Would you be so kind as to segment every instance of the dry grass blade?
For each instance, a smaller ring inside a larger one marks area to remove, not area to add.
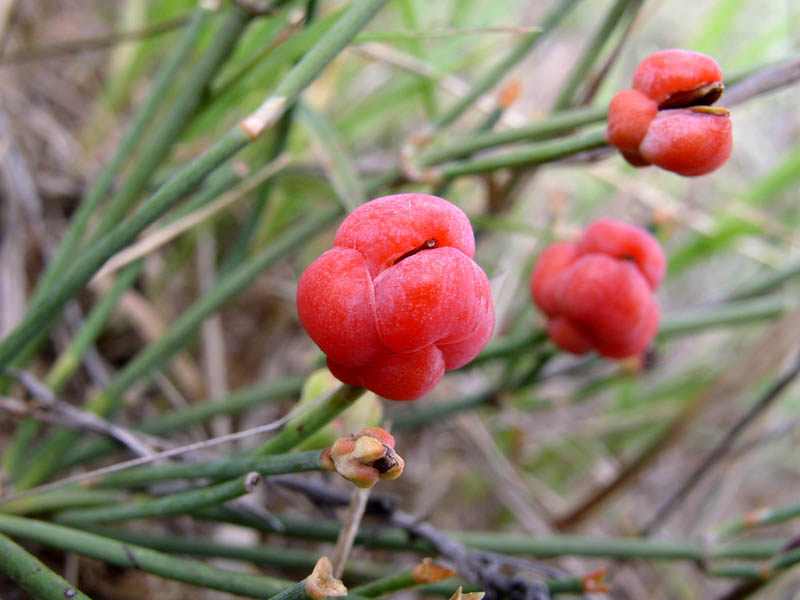
[[[148,234],[138,241],[110,258],[94,277],[92,281],[97,281],[142,257],[153,252],[183,233],[195,227],[199,224],[243,198],[265,181],[285,168],[291,161],[291,157],[287,155],[282,155],[262,168],[235,188],[215,201],[179,219],[173,223]]]

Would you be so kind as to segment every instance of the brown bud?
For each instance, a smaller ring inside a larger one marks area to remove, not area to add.
[[[416,565],[412,570],[412,575],[414,579],[418,584],[423,585],[433,583],[447,579],[454,576],[455,572],[448,568],[436,564],[432,562],[431,558],[424,558],[422,562]]]
[[[333,568],[329,559],[323,556],[317,562],[311,575],[306,578],[305,584],[308,595],[316,600],[321,600],[327,597],[347,596],[347,589],[342,582],[333,576]]]
[[[607,594],[610,590],[605,580],[607,573],[607,569],[602,568],[589,573],[583,577],[582,582],[584,592],[588,594]]]
[[[371,488],[379,479],[394,479],[400,476],[404,467],[404,461],[394,450],[395,439],[385,430],[375,427],[369,427],[362,430],[357,434],[337,440],[330,449],[321,455],[321,462],[324,468],[334,470],[360,488]]]
[[[450,600],[482,600],[485,594],[483,591],[477,592],[463,593],[460,585],[455,593],[450,597]]]

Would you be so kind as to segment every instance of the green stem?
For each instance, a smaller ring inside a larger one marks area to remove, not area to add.
[[[248,247],[256,231],[274,184],[274,180],[269,180],[260,187],[257,197],[250,210],[248,217],[243,223],[235,241],[225,261],[220,270],[220,274],[225,274],[242,261],[246,255]],[[266,162],[270,162],[276,158],[285,150],[293,122],[296,105],[291,105],[281,118],[276,127],[275,135]],[[303,28],[307,27],[314,21],[317,11],[317,0],[307,0]],[[243,70],[231,78],[233,82],[263,56],[259,53],[250,60],[254,61],[242,66]]]
[[[443,531],[451,538],[471,548],[507,554],[525,555],[534,558],[552,558],[564,556],[576,556],[602,558],[647,558],[655,560],[682,560],[697,561],[731,559],[754,560],[768,559],[786,545],[786,539],[767,539],[715,545],[707,549],[699,540],[669,540],[635,537],[601,538],[565,534],[540,537],[534,537],[506,532]],[[368,545],[376,549],[400,550],[429,553],[436,550],[424,541],[410,537],[405,531],[395,528],[362,529],[356,537],[356,543]],[[283,528],[280,534],[288,537],[321,541],[335,541],[340,531],[340,522],[318,519],[311,521],[285,517],[280,517]],[[223,509],[215,508],[204,510],[200,517],[245,525],[266,532],[275,532],[270,523]]]
[[[583,52],[581,57],[574,67],[565,85],[553,106],[553,110],[559,110],[567,108],[571,103],[579,86],[584,82],[592,66],[598,58],[602,49],[605,45],[624,13],[631,0],[616,0],[615,4],[610,9],[605,19]]]
[[[309,594],[305,579],[288,587],[272,597],[271,600],[318,600]]]
[[[6,502],[0,504],[0,513],[21,515],[45,513],[63,509],[93,506],[123,502],[126,497],[126,493],[115,490],[89,490],[77,488],[64,488],[20,498]]]
[[[356,401],[365,392],[364,388],[342,384],[335,392],[314,408],[294,419],[285,425],[280,432],[259,448],[254,454],[258,455],[274,455],[288,452],[314,433],[326,425]]]
[[[120,371],[108,387],[90,401],[88,409],[101,415],[112,416],[122,405],[123,393],[132,385],[166,362],[179,350],[188,344],[195,336],[201,323],[238,292],[274,263],[330,223],[340,213],[340,207],[336,206],[317,213],[306,219],[295,228],[286,232],[251,259],[234,270],[206,294],[191,306],[174,322],[163,336],[142,351]],[[49,440],[47,447],[27,471],[18,483],[19,490],[35,486],[45,480],[57,467],[60,459],[78,437],[74,432],[61,430]]]
[[[213,558],[227,558],[277,567],[281,569],[303,572],[308,572],[318,560],[319,554],[314,551],[291,548],[260,545],[250,545],[246,546],[226,544],[222,544],[204,537],[189,537],[182,535],[158,535],[129,530],[115,529],[104,527],[90,527],[89,532],[168,553]],[[350,559],[344,571],[346,577],[361,579],[385,576],[389,567],[377,563]]]
[[[412,429],[434,421],[440,421],[449,416],[484,405],[492,401],[498,395],[491,390],[485,393],[473,395],[448,401],[444,401],[426,405],[412,409],[390,411],[389,416],[394,430]]]
[[[264,477],[273,475],[321,470],[320,452],[315,450],[298,453],[292,453],[261,457],[241,457],[198,463],[189,462],[173,463],[140,467],[108,474],[88,482],[91,487],[124,487],[145,486],[157,481],[200,478],[223,479],[235,477],[254,471]]]
[[[604,147],[608,145],[604,129],[588,131],[584,133],[531,145],[505,153],[481,158],[470,159],[446,165],[437,171],[438,176],[445,180],[461,176],[478,174],[495,171],[504,168],[525,167],[554,161],[584,151]]]
[[[6,367],[38,333],[50,325],[57,317],[64,305],[78,293],[107,258],[129,243],[147,226],[170,208],[220,164],[251,142],[251,136],[259,135],[284,113],[287,107],[347,45],[383,6],[387,0],[357,0],[319,40],[297,65],[289,71],[262,106],[273,107],[269,119],[263,120],[263,112],[256,111],[258,117],[255,130],[249,128],[249,134],[238,124],[229,130],[219,141],[170,179],[130,217],[118,225],[89,248],[60,281],[53,292],[34,308],[0,345],[0,367]],[[244,120],[250,122],[254,114]]]
[[[141,261],[137,261],[124,269],[113,285],[111,289],[92,309],[77,334],[56,361],[45,379],[45,383],[55,394],[59,393],[81,363],[81,359],[86,350],[95,340],[113,311],[121,295],[133,282],[138,276],[141,266]],[[20,425],[4,457],[4,465],[13,481],[18,479],[27,462],[28,446],[41,429],[39,423],[32,419],[26,419]]]
[[[777,507],[752,510],[725,523],[714,533],[717,539],[731,536],[746,530],[758,527],[780,523],[796,518],[800,515],[800,504],[794,504]]]
[[[481,586],[462,580],[450,580],[426,585],[420,588],[419,593],[444,596],[451,596],[457,587],[462,587],[463,593],[484,591]],[[583,578],[565,578],[556,580],[548,580],[544,582],[547,586],[550,595],[565,594],[585,594]]]
[[[0,570],[39,600],[65,600],[63,599],[89,600],[88,596],[77,590],[65,580],[51,570],[37,559],[4,535],[0,534]]]
[[[174,82],[190,55],[211,14],[208,10],[199,7],[186,27],[174,51],[159,72],[149,96],[133,118],[110,161],[94,181],[86,197],[79,205],[60,244],[57,252],[48,265],[32,299],[32,303],[38,302],[61,275],[77,248],[88,221],[110,189],[115,176],[141,139],[156,113],[159,106],[167,96],[167,90]]]
[[[797,299],[789,296],[777,296],[712,305],[705,307],[690,308],[666,314],[662,320],[659,330],[659,337],[668,337],[683,334],[714,327],[743,324],[773,318],[787,311],[797,303]]]
[[[147,186],[157,168],[161,165],[188,125],[195,113],[211,81],[219,71],[229,56],[251,20],[252,14],[235,2],[228,11],[225,19],[213,36],[211,44],[189,74],[159,125],[148,139],[148,144],[142,151],[131,172],[104,212],[96,231],[101,236],[123,217]]]
[[[54,518],[58,522],[75,525],[80,525],[136,519],[159,516],[183,514],[206,507],[221,504],[251,492],[262,479],[257,474],[249,473],[242,477],[216,485],[175,493],[155,499],[93,508],[68,510],[56,514]]]
[[[800,262],[796,262],[785,267],[779,270],[764,276],[734,291],[728,298],[730,300],[739,300],[746,299],[766,293],[780,286],[789,280],[800,276]]]
[[[598,107],[584,107],[557,112],[545,119],[515,128],[478,133],[467,138],[451,142],[437,148],[432,148],[422,153],[418,160],[419,166],[426,167],[433,166],[454,159],[458,159],[478,151],[498,146],[520,142],[539,140],[559,135],[583,126],[592,124],[605,120],[607,113],[607,106]]]
[[[221,398],[209,400],[205,403],[186,407],[154,418],[135,426],[134,430],[154,435],[183,430],[191,426],[205,422],[219,415],[234,415],[252,407],[298,395],[301,390],[304,380],[298,377],[289,377],[275,383],[260,384],[241,389]],[[100,457],[120,448],[116,442],[107,438],[93,440],[68,452],[60,466],[62,468],[69,468]]]
[[[526,35],[508,55],[480,79],[467,94],[446,111],[435,118],[432,124],[434,129],[442,129],[454,121],[481,96],[492,88],[513,67],[552,29],[553,29],[572,8],[578,0],[561,0],[545,18],[541,24],[541,29]]]
[[[287,586],[286,582],[266,576],[223,570],[196,561],[173,557],[163,553],[69,528],[26,518],[0,515],[0,530],[9,535],[37,541],[45,545],[97,559],[120,567],[137,569],[169,579],[188,583],[197,586],[255,598],[268,598]]]
[[[240,127],[234,127],[213,146],[194,161],[179,171],[177,175],[165,184],[132,215],[117,225],[95,243],[87,248],[42,301],[33,306],[20,323],[0,345],[0,367],[6,367],[28,344],[29,340],[34,339],[58,318],[62,309],[86,284],[107,259],[128,244],[151,223],[161,216],[189,192],[220,164],[251,141]]]

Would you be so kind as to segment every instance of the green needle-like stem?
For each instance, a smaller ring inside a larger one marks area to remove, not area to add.
[[[561,21],[577,2],[577,0],[561,0],[544,19],[541,24],[541,29],[524,36],[512,50],[474,85],[472,89],[449,109],[435,118],[432,123],[433,129],[442,129],[457,119],[480,97],[487,92],[505,76],[541,39]]]
[[[486,131],[424,151],[417,160],[421,167],[429,167],[466,156],[481,150],[514,143],[534,141],[556,136],[583,126],[592,124],[605,120],[607,113],[607,106],[570,109],[557,112],[543,120],[535,121],[518,127],[496,131]]]
[[[435,176],[443,180],[448,180],[459,176],[479,174],[498,170],[504,168],[515,168],[531,166],[557,160],[584,151],[605,147],[607,143],[604,129],[591,131],[571,136],[534,144],[504,153],[491,156],[465,160],[448,164],[434,171]]]
[[[210,506],[218,505],[251,492],[261,482],[261,477],[256,473],[249,473],[245,476],[220,484],[171,494],[160,498],[94,508],[69,510],[57,514],[54,520],[68,524],[88,524],[110,522],[150,517],[183,514]]]
[[[270,456],[232,458],[199,463],[185,462],[140,467],[108,474],[86,483],[92,487],[128,487],[149,485],[154,482],[169,480],[202,478],[221,479],[236,477],[249,472],[255,472],[265,477],[273,475],[321,470],[320,451],[308,451],[306,452],[281,454]]]
[[[609,11],[605,19],[582,54],[572,71],[564,87],[553,106],[553,110],[559,110],[567,108],[571,104],[576,92],[581,84],[585,81],[592,66],[599,56],[602,49],[610,37],[614,29],[618,24],[631,0],[617,0]]]
[[[170,555],[66,527],[20,517],[0,515],[0,531],[12,536],[37,541],[45,545],[97,559],[124,568],[137,569],[169,579],[239,595],[256,598],[269,598],[290,584],[280,580],[265,576],[224,570],[195,561],[174,557]]]
[[[78,590],[10,539],[4,535],[0,533],[0,572],[3,572],[39,600],[63,600],[67,599],[80,600],[89,600],[89,597]]]
[[[260,384],[237,390],[226,396],[209,400],[205,403],[189,406],[153,418],[134,427],[134,430],[154,435],[183,430],[193,425],[200,424],[220,415],[234,415],[252,407],[278,401],[285,398],[297,396],[301,391],[303,379],[296,377],[289,377],[274,383]],[[69,451],[60,465],[63,470],[100,457],[119,448],[119,445],[113,440],[105,438],[97,440],[92,440]]]
[[[186,346],[196,335],[200,324],[233,296],[279,259],[310,237],[331,223],[341,210],[338,205],[310,216],[275,240],[255,256],[235,269],[205,295],[183,312],[162,337],[147,347],[122,369],[108,387],[93,398],[89,404],[89,409],[101,415],[113,416],[122,405],[123,394],[129,387],[173,356],[178,350]],[[75,432],[61,430],[52,438],[18,483],[18,489],[26,489],[42,483],[57,467],[60,459],[77,438]]]
[[[89,220],[111,188],[115,176],[144,135],[158,108],[167,96],[167,91],[188,59],[211,14],[209,10],[199,7],[195,12],[190,23],[186,27],[174,51],[158,73],[149,96],[136,113],[111,159],[100,175],[93,183],[85,199],[80,203],[61,242],[56,254],[49,263],[32,299],[32,303],[39,301],[53,284],[57,281],[80,243],[81,237]]]
[[[387,0],[357,0],[320,39],[297,65],[289,71],[270,96],[256,111],[228,131],[219,141],[188,165],[181,169],[132,215],[107,233],[88,249],[64,275],[52,292],[33,308],[0,345],[0,368],[7,366],[24,348],[28,343],[57,319],[65,304],[81,290],[92,276],[110,256],[132,241],[144,228],[167,211],[220,164],[247,145],[275,122],[298,96],[341,51],[383,6]]]
[[[286,424],[281,431],[256,451],[256,455],[274,455],[290,451],[307,438],[330,422],[356,401],[365,392],[364,388],[343,384],[318,405]]]
[[[60,489],[15,499],[7,502],[0,503],[0,513],[21,515],[45,513],[60,510],[112,504],[125,501],[127,493],[117,490],[88,490],[75,487],[67,487]]]

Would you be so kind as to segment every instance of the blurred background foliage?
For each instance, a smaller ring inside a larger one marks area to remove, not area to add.
[[[405,477],[377,488],[398,495],[402,508],[445,529],[494,531],[502,547],[503,535],[578,533],[597,539],[636,535],[709,452],[793,362],[798,345],[800,122],[795,81],[733,106],[734,149],[729,162],[708,177],[684,178],[654,168],[634,169],[605,148],[576,152],[556,161],[457,177],[442,188],[404,168],[416,158],[491,129],[501,131],[549,119],[553,105],[604,107],[645,55],[662,48],[683,47],[710,53],[721,64],[728,87],[777,65],[795,64],[800,56],[800,4],[787,0],[577,1],[517,64],[508,67],[482,98],[445,126],[436,127],[450,108],[565,2],[453,0],[391,0],[303,92],[301,107],[235,156],[158,224],[233,190],[281,154],[287,157],[279,173],[147,255],[103,322],[59,390],[61,400],[77,406],[90,399],[169,332],[173,324],[230,273],[325,208],[403,191],[439,192],[471,215],[478,241],[477,260],[491,278],[499,315],[496,332],[486,355],[414,404],[384,406],[407,464]],[[3,197],[0,239],[0,339],[20,322],[45,265],[89,187],[107,163],[198,8],[190,0],[20,1],[4,3],[0,76]],[[302,270],[331,243],[335,222],[318,235],[307,235],[169,351],[114,390],[126,400],[119,422],[129,427],[256,384],[290,382],[279,402],[251,404],[202,426],[160,433],[179,443],[266,423],[286,413],[322,356],[298,325],[294,305],[295,284]],[[668,254],[670,274],[658,294],[664,314],[661,334],[648,356],[619,362],[564,355],[540,336],[544,321],[531,304],[526,285],[536,255],[552,240],[572,237],[596,216],[628,220],[653,230]],[[260,104],[345,12],[349,2],[318,0],[314,21],[304,22],[307,1],[267,2],[272,9],[251,19],[193,100],[193,107],[133,199],[142,201]],[[653,534],[657,538],[706,542],[723,522],[757,507],[796,504],[800,475],[797,458],[800,394],[790,384],[770,410],[759,415]],[[711,576],[693,561],[619,561],[600,552],[593,558],[559,557],[557,565],[575,576],[606,566],[614,598],[721,598],[738,583]],[[198,590],[30,544],[26,547],[93,597],[197,597]],[[215,44],[229,4],[209,12],[183,66],[158,98],[156,117],[113,179],[110,198],[148,154],[197,67]],[[329,545],[198,520],[148,520],[144,532],[196,535],[216,542],[329,552]],[[47,429],[24,435],[18,417],[0,413],[3,494],[19,489],[47,438]],[[75,335],[76,323],[62,320],[25,367],[43,381]],[[264,503],[278,514],[312,520],[335,516],[270,488]],[[79,311],[87,315],[124,275],[121,269],[78,295]],[[353,557],[398,569],[414,563],[407,553],[358,547]],[[800,575],[791,572],[757,593],[766,598],[794,598]],[[749,537],[794,541],[798,524],[790,520]],[[90,217],[83,244],[115,223],[102,223],[105,201]],[[264,572],[296,580],[311,569],[301,560],[299,568],[263,565]],[[518,81],[520,93],[509,106],[497,108],[498,93]],[[620,8],[594,52],[586,53],[604,20]],[[583,57],[586,65],[565,103],[562,92]],[[3,599],[25,597],[9,582],[0,581]],[[42,472],[52,477],[67,466],[60,456]],[[24,399],[23,387],[5,382],[3,394]],[[139,32],[134,42],[122,43],[118,32]],[[239,559],[231,568],[253,571],[252,563]],[[107,40],[94,49],[85,40]]]

